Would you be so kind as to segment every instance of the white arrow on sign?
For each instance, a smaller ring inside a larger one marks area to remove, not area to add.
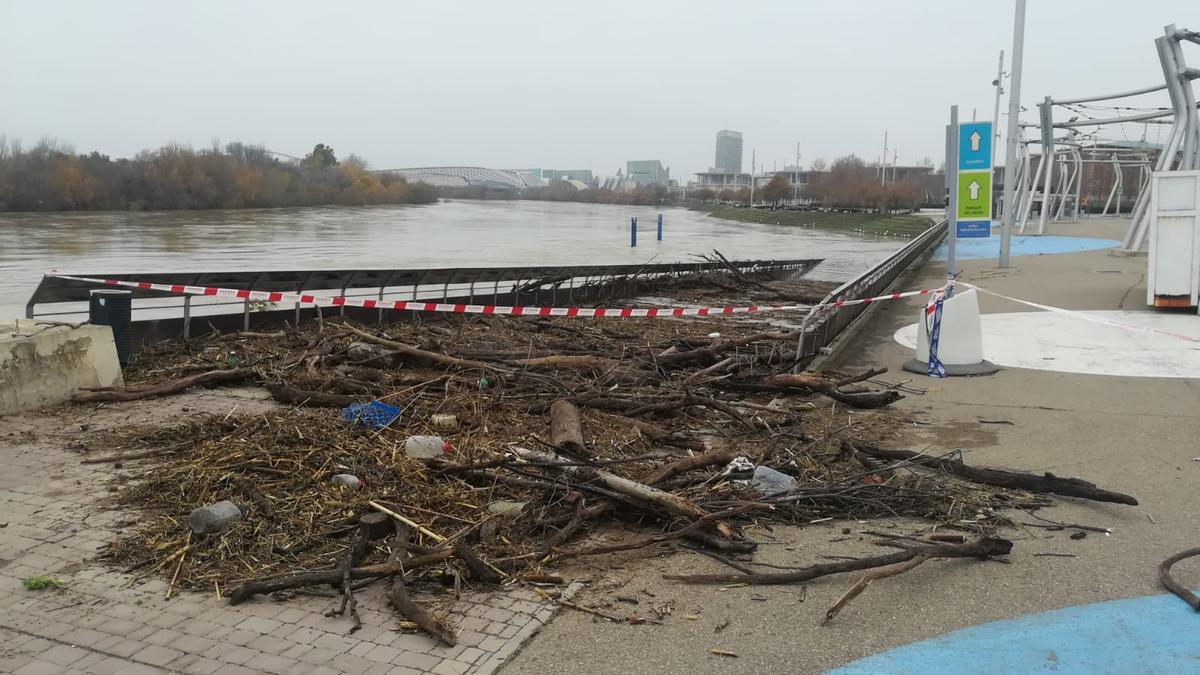
[[[980,184],[976,180],[972,180],[968,187],[970,198],[973,201],[977,200],[979,196],[979,192],[981,188]]]
[[[973,152],[979,151],[980,146],[981,136],[976,129],[969,137],[971,150]]]

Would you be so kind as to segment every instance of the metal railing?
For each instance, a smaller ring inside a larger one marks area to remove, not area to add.
[[[642,291],[654,290],[660,282],[672,282],[734,268],[747,275],[802,275],[812,270],[822,259],[806,259],[714,261],[575,266],[447,268],[439,269],[241,271],[170,273],[75,273],[70,276],[190,286],[210,286],[237,289],[312,293],[318,300],[305,313],[319,316],[322,306],[345,314],[347,308],[329,302],[330,297],[419,300],[440,302],[534,304],[576,303],[635,296]],[[132,315],[135,324],[180,320],[179,331],[187,339],[193,318],[231,317],[241,313],[241,330],[250,330],[252,315],[273,315],[300,324],[302,313],[300,302],[290,309],[244,300],[223,300],[217,296],[181,295],[154,290],[133,289]],[[86,317],[86,301],[95,284],[47,274],[27,302],[27,318]],[[362,317],[372,311],[377,321],[384,321],[385,309],[356,311]]]
[[[796,358],[796,370],[802,369],[825,348],[833,343],[870,305],[862,304],[843,307],[835,310],[829,309],[829,305],[838,302],[879,296],[887,291],[908,270],[929,258],[947,233],[947,220],[942,220],[928,229],[899,250],[857,277],[843,284],[829,293],[821,302],[813,306],[803,320]]]

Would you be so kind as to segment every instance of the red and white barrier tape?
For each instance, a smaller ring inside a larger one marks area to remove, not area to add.
[[[602,308],[479,305],[414,301],[386,301],[338,296],[331,297],[283,292],[271,292],[201,286],[193,286],[71,276],[48,272],[47,276],[93,284],[189,295],[224,297],[263,302],[298,302],[304,304],[339,307],[343,306],[446,313],[523,316],[604,317],[646,317],[721,316],[767,312],[804,310],[810,308],[804,305],[787,305],[698,308]],[[940,289],[926,289],[867,298],[829,303],[821,307],[833,309],[934,293]]]
[[[1168,337],[1196,343],[1200,343],[1200,337],[1113,320],[1081,312],[1038,303],[1008,296],[961,281],[955,281],[956,284],[1012,302],[1098,324],[1138,332]]]

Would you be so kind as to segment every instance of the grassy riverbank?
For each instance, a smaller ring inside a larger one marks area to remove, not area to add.
[[[872,234],[903,235],[916,235],[928,228],[932,223],[928,217],[916,215],[895,215],[856,213],[835,213],[756,209],[727,206],[711,207],[692,207],[696,210],[707,211],[711,216],[736,221],[809,227]]]

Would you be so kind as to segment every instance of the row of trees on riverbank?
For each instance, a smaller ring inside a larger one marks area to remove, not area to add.
[[[808,183],[797,192],[794,185],[783,175],[776,175],[765,185],[756,190],[753,196],[755,203],[779,204],[799,197],[815,205],[828,208],[851,209],[885,212],[915,209],[927,201],[931,188],[923,183],[920,177],[881,184],[877,167],[869,166],[854,154],[838,158],[823,170],[814,170],[808,174]],[[749,187],[737,189],[726,188],[721,190],[703,189],[692,195],[701,201],[748,202],[752,199]],[[942,178],[930,172],[928,182],[934,192],[940,194]]]
[[[27,150],[20,142],[0,136],[0,211],[127,210],[155,210],[336,205],[427,203],[437,200],[431,187],[423,183],[410,184],[399,176],[371,173],[366,162],[352,155],[339,162],[332,148],[319,143],[301,162],[282,160],[262,146],[232,143],[199,151],[177,143],[140,153],[131,159],[114,159],[100,153],[78,154],[70,147],[46,138]]]

